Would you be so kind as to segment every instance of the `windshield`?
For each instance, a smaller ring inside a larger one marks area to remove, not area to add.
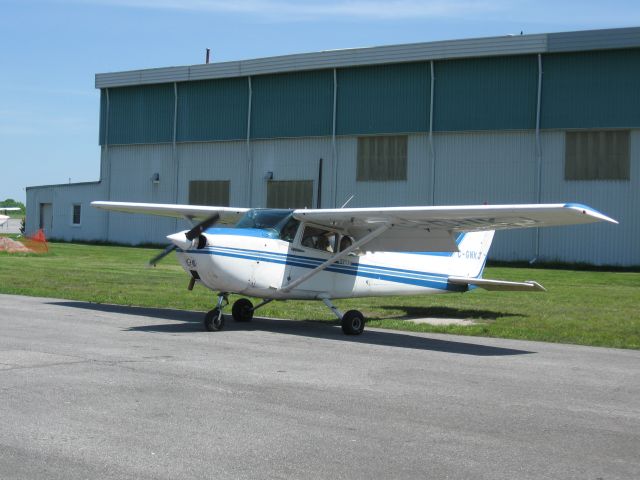
[[[236,225],[236,228],[249,228],[265,230],[269,232],[271,238],[279,238],[282,229],[287,224],[291,217],[293,210],[275,209],[253,209],[246,212]]]

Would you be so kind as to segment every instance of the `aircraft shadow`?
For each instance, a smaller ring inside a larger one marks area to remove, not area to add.
[[[450,307],[434,306],[422,307],[406,306],[380,306],[381,309],[395,311],[400,310],[405,313],[399,316],[386,318],[397,320],[419,318],[445,318],[468,319],[495,320],[502,317],[524,317],[521,314],[479,309],[459,309]]]
[[[504,356],[530,354],[537,352],[507,348],[488,346],[479,344],[430,338],[393,331],[382,331],[366,330],[361,336],[348,336],[343,334],[341,330],[335,323],[285,320],[256,317],[250,322],[244,323],[234,322],[230,315],[226,315],[225,329],[210,335],[220,335],[232,331],[261,331],[355,343],[442,352],[478,356]],[[90,303],[86,302],[60,301],[49,304],[95,311],[141,316],[174,321],[179,323],[144,325],[128,328],[128,331],[167,333],[204,332],[202,324],[204,313],[191,311]]]

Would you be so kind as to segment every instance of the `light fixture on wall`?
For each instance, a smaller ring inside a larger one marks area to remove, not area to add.
[[[267,171],[264,176],[264,180],[266,181],[270,181],[273,180],[273,172],[271,171]]]
[[[160,178],[159,173],[157,173],[157,172],[153,174],[151,178],[152,182],[152,183],[157,184],[161,183],[160,182]]]

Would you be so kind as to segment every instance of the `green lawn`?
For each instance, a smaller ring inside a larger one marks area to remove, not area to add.
[[[462,294],[367,298],[337,301],[339,309],[360,309],[368,319],[369,326],[407,330],[511,338],[614,347],[640,349],[640,272],[605,272],[499,267],[487,267],[484,277],[518,281],[537,280],[549,290],[545,293],[489,292],[479,290]],[[188,278],[171,255],[156,268],[145,268],[146,261],[156,253],[156,249],[59,243],[51,243],[49,253],[41,255],[27,255],[0,253],[0,293],[53,297],[103,303],[173,308],[206,311],[213,307],[214,293],[198,285],[192,292],[187,291]],[[259,311],[259,315],[294,319],[336,321],[328,309],[319,302],[290,302],[273,302]],[[469,326],[435,326],[410,323],[406,319],[429,316],[476,319],[479,323]]]

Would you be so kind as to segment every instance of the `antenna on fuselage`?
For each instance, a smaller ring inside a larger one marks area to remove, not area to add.
[[[347,200],[340,208],[345,208],[348,203],[355,197],[355,194],[352,194]]]

